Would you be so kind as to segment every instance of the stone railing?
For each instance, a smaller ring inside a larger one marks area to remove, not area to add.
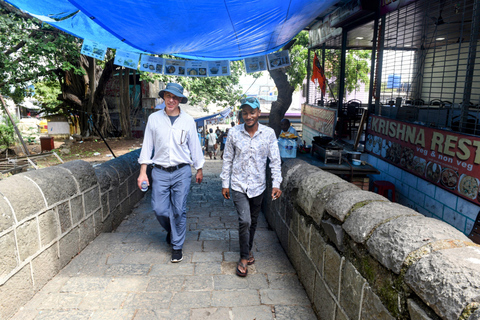
[[[268,222],[275,231],[294,266],[320,319],[480,319],[480,247],[469,240],[464,234],[442,221],[425,217],[413,210],[395,203],[375,193],[364,191],[334,175],[296,159],[289,159],[282,166],[283,177],[282,188],[284,192],[280,201],[267,200],[264,204]]]
[[[136,183],[140,167],[137,161],[139,154],[138,150],[94,167],[87,162],[77,160],[53,167],[19,174],[0,181],[0,319],[9,318],[98,235],[103,232],[109,232],[116,228],[133,207],[143,196]]]

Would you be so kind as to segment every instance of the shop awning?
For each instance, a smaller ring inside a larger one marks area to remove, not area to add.
[[[147,0],[43,0],[39,1],[17,0],[6,0],[11,4],[48,23],[77,37],[98,42],[115,49],[156,54],[171,54],[179,57],[203,60],[238,60],[246,57],[268,54],[281,48],[317,17],[326,13],[340,0],[292,0],[288,1],[268,0],[207,0],[197,1],[187,0],[169,1]]]

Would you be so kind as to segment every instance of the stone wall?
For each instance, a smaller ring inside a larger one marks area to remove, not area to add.
[[[140,167],[137,161],[139,154],[138,150],[95,167],[86,162],[78,160],[56,166],[15,175],[0,181],[0,319],[9,318],[55,275],[98,235],[103,232],[109,232],[116,228],[133,207],[144,196],[135,184]]]
[[[409,208],[392,202],[377,194],[362,190],[356,186],[318,168],[296,159],[288,159],[282,166],[283,177],[282,188],[284,192],[280,200],[272,201],[267,198],[264,207],[268,222],[278,235],[283,246],[294,266],[320,319],[480,319],[480,247],[472,242],[461,232],[441,221],[424,216]]]

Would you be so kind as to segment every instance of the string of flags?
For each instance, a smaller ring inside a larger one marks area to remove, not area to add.
[[[120,66],[141,71],[175,76],[200,77],[230,76],[230,60],[209,61],[191,60],[171,59],[167,59],[145,54],[116,50],[114,64]],[[290,62],[289,51],[287,50],[256,57],[244,58],[244,64],[246,73],[251,73],[277,69],[290,66]],[[89,56],[99,60],[104,60],[107,51],[107,47],[100,43],[86,39],[84,39],[81,51],[83,55]]]

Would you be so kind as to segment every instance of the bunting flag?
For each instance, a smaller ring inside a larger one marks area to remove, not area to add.
[[[323,95],[325,96],[326,90],[326,80],[323,67],[321,66],[316,54],[315,52],[315,54],[313,64],[313,73],[311,79],[315,84],[315,79],[316,79]]]

